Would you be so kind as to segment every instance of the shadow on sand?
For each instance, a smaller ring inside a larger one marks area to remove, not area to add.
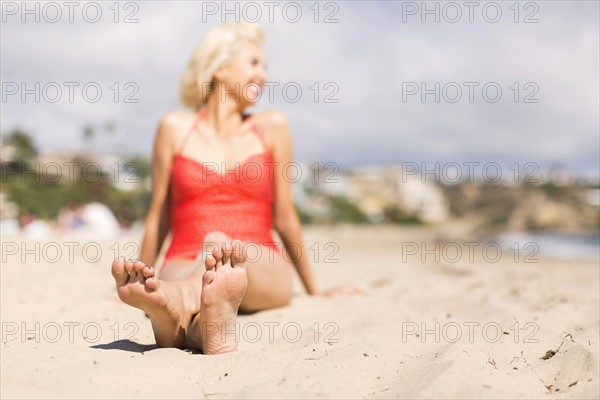
[[[149,345],[144,345],[134,342],[130,340],[126,339],[127,340],[120,340],[105,344],[101,344],[90,346],[90,348],[108,350],[119,350],[131,352],[141,353],[159,348],[159,346],[155,344]]]

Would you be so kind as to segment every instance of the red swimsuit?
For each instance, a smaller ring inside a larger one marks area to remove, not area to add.
[[[233,239],[268,247],[279,252],[272,236],[272,212],[274,185],[273,159],[266,146],[253,120],[251,120],[252,130],[260,140],[265,149],[262,153],[251,156],[242,162],[235,163],[235,170],[226,170],[223,164],[203,163],[182,155],[183,149],[197,122],[205,113],[205,109],[198,111],[198,117],[184,140],[182,147],[174,157],[170,185],[172,204],[171,212],[172,230],[172,240],[165,256],[165,262],[172,258],[195,259],[202,250],[202,241],[206,234],[213,231],[223,232]]]

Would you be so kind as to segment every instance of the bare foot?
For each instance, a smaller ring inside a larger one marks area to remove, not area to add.
[[[121,300],[129,305],[142,310],[150,317],[157,344],[162,347],[174,347],[183,348],[185,344],[186,330],[193,314],[197,313],[200,305],[192,287],[185,281],[175,281],[171,282],[161,281],[155,276],[155,269],[138,260],[125,261],[124,257],[117,257],[112,264],[112,274],[115,279],[118,295]]]
[[[200,324],[202,331],[202,349],[204,354],[219,354],[237,350],[236,320],[238,309],[247,287],[247,277],[245,267],[246,256],[243,252],[241,244],[237,242],[233,244],[225,244],[206,258],[206,271],[203,276],[203,282],[201,300]]]

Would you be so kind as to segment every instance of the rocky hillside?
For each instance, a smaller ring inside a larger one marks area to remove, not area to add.
[[[476,231],[482,232],[535,230],[549,230],[563,232],[587,232],[600,230],[600,209],[589,202],[588,197],[589,188],[574,185],[568,186],[558,186],[553,184],[509,186],[491,185],[483,185],[471,183],[443,187],[444,193],[448,201],[453,219],[458,219],[470,221]]]

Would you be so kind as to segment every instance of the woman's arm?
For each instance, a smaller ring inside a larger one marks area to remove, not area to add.
[[[292,140],[287,120],[282,113],[274,111],[264,112],[266,131],[270,133],[268,142],[272,143],[275,164],[274,169],[275,190],[274,213],[274,222],[275,228],[283,241],[286,252],[290,256],[308,294],[314,295],[331,296],[342,294],[365,294],[362,289],[349,285],[336,287],[325,291],[318,290],[312,274],[311,268],[301,233],[301,224],[293,203],[291,185],[284,172],[292,159]]]
[[[307,292],[312,295],[319,293],[314,280],[302,237],[300,220],[295,209],[292,198],[291,184],[283,172],[292,160],[292,142],[290,132],[286,118],[282,113],[274,111],[265,112],[265,122],[272,148],[275,163],[274,168],[275,193],[274,204],[274,226],[282,240],[286,251],[294,265]]]
[[[141,260],[147,264],[154,265],[159,252],[170,229],[170,219],[169,184],[174,152],[173,128],[175,124],[173,114],[167,114],[161,119],[154,144],[152,164],[152,196],[150,208],[146,220],[144,234],[141,247],[140,256]]]

